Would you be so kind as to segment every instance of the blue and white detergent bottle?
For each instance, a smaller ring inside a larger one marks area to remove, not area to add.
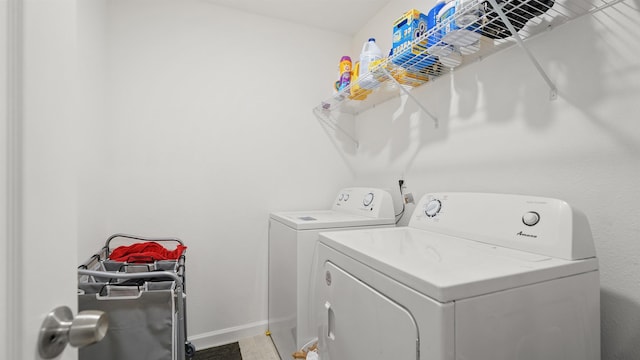
[[[427,15],[427,26],[430,33],[427,42],[427,53],[440,57],[445,57],[453,52],[453,46],[444,42],[443,39],[443,35],[442,31],[435,31],[439,24],[438,14],[446,4],[445,1],[439,1],[430,10]]]
[[[379,83],[372,75],[369,68],[371,63],[377,60],[382,59],[382,51],[377,45],[374,38],[370,38],[364,45],[360,57],[359,82],[359,86],[364,89],[372,89],[378,87]]]

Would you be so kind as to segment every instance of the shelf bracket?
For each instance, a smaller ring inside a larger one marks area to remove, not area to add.
[[[380,66],[380,68],[385,74],[388,78],[392,80],[395,84],[403,93],[409,97],[419,106],[421,110],[431,118],[434,122],[434,127],[437,128],[439,127],[439,123],[438,118],[429,111],[428,111],[426,107],[422,105],[422,103],[415,97],[401,84],[390,74],[386,68]]]
[[[326,124],[330,128],[333,130],[341,133],[354,143],[356,150],[359,146],[359,142],[350,134],[345,130],[340,127],[338,123],[335,119],[331,117],[329,110],[320,109],[316,106],[313,111],[317,118]]]
[[[500,16],[500,18],[507,27],[516,41],[519,46],[523,49],[525,53],[536,68],[542,77],[548,85],[550,89],[550,100],[557,100],[557,89],[554,83],[553,83],[537,60],[533,55],[529,49],[525,46],[524,42],[510,21],[507,17],[502,8],[498,5],[496,0],[488,0],[496,13]]]

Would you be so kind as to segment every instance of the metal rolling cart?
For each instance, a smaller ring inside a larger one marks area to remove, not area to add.
[[[132,244],[150,242],[183,246],[183,242],[176,238],[150,238],[124,234],[114,234],[107,239],[104,247],[78,268],[78,310],[101,310],[106,312],[109,318],[109,329],[104,339],[97,343],[79,350],[79,360],[137,360],[141,359],[166,360],[191,360],[195,353],[195,348],[187,339],[186,307],[185,257],[184,250],[176,260],[158,260],[151,257],[138,257],[114,260],[109,258],[113,250],[113,243]]]

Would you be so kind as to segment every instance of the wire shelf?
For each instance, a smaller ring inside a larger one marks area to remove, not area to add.
[[[553,99],[555,95],[555,87],[523,42],[532,37],[585,15],[592,14],[625,0],[466,0],[461,7],[456,9],[456,15],[450,17],[418,36],[402,51],[393,53],[371,68],[370,72],[355,80],[346,88],[321,102],[313,111],[317,113],[338,111],[354,115],[397,96],[402,92],[412,97],[409,89],[423,85],[447,73],[517,44],[522,46],[551,89]],[[466,29],[472,29],[453,39],[444,36],[446,30],[464,23]],[[371,83],[373,79],[378,85],[375,89],[352,91],[359,88],[362,83]],[[418,105],[432,117],[437,125],[437,119],[433,116],[414,98]]]

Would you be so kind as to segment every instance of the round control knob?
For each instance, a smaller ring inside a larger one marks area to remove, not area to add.
[[[371,193],[366,194],[363,200],[363,204],[364,206],[368,206],[373,202],[374,198],[374,194],[370,192]]]
[[[344,199],[344,195],[342,192],[339,196],[338,200],[341,201]]]
[[[347,201],[349,198],[349,194],[344,194],[344,201]]]
[[[436,199],[429,201],[425,207],[425,214],[429,217],[433,217],[438,214],[441,209],[441,205],[442,206],[440,201]]]
[[[537,212],[531,211],[526,213],[525,213],[522,218],[523,223],[528,226],[533,226],[537,224],[540,220],[540,216]]]

